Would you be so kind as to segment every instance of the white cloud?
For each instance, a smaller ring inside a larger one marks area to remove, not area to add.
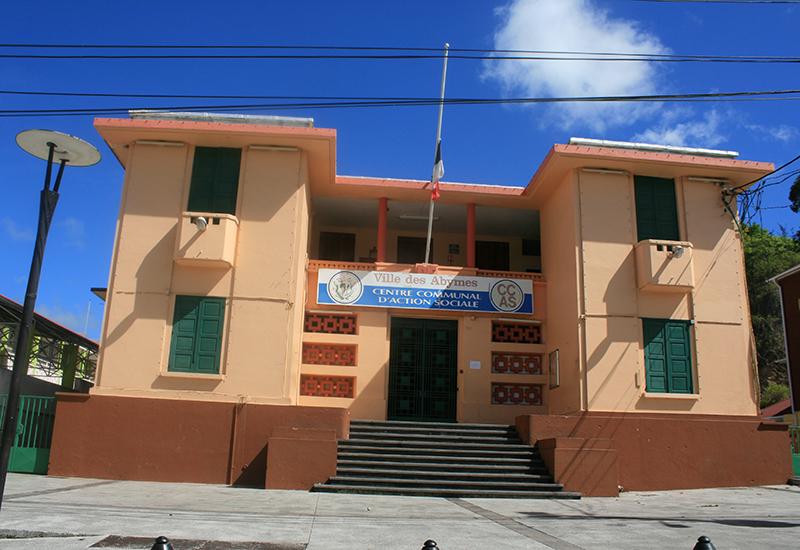
[[[77,249],[82,250],[86,247],[86,231],[84,222],[74,217],[67,217],[59,225],[64,229],[66,236],[66,240],[67,244]]]
[[[516,0],[497,11],[502,21],[494,36],[494,49],[649,53],[665,53],[669,51],[656,36],[645,31],[634,21],[614,17],[607,11],[597,6],[594,0]],[[659,75],[653,64],[641,62],[539,61],[487,61],[483,77],[498,81],[508,93],[523,93],[530,96],[591,96],[645,94],[654,93]],[[572,127],[584,127],[601,132],[612,126],[630,125],[656,110],[659,106],[632,103],[612,104],[567,104],[552,106],[550,113],[556,116],[557,122]]]
[[[41,315],[77,333],[83,333],[83,329],[85,324],[85,313],[82,315],[72,311],[67,310],[59,306],[48,306],[43,304],[37,307],[36,312]]]
[[[745,124],[744,128],[756,134],[763,139],[771,139],[776,141],[780,141],[785,143],[791,141],[800,137],[800,133],[797,128],[789,125],[768,126],[757,124]]]
[[[656,126],[634,135],[631,139],[635,141],[665,145],[707,147],[714,147],[727,140],[721,129],[723,118],[717,110],[710,110],[701,119],[681,122],[676,122],[676,113],[668,110]]]
[[[35,236],[34,231],[29,228],[19,226],[10,218],[5,217],[0,220],[0,224],[8,238],[13,241],[33,241]]]

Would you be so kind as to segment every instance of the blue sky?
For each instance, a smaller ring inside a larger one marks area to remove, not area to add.
[[[505,2],[477,0],[381,2],[370,1],[216,2],[204,0],[189,2],[49,2],[8,2],[0,19],[0,34],[4,43],[297,44],[437,47],[447,41],[454,47],[648,52],[731,55],[799,55],[796,38],[800,6],[651,3],[628,0],[540,0]],[[445,111],[443,136],[446,180],[524,186],[552,144],[574,136],[662,142],[738,150],[743,158],[781,163],[800,153],[800,102],[773,101],[746,103],[704,103],[642,107],[631,103],[613,107],[537,106],[449,106]],[[95,131],[90,116],[49,118],[33,117],[0,119],[0,232],[5,246],[0,292],[21,302],[29,265],[44,164],[15,147],[15,134],[27,128],[50,128],[78,135],[98,146],[105,157],[97,167],[67,170],[46,256],[37,310],[82,333],[88,304],[92,303],[87,334],[98,338],[103,304],[89,294],[89,287],[106,285],[123,172]],[[0,89],[85,92],[431,97],[437,94],[442,61],[152,60],[101,61],[0,59]],[[797,66],[787,65],[507,62],[450,61],[447,96],[451,97],[554,96],[785,89],[798,88]],[[338,173],[426,179],[430,174],[436,118],[435,106],[388,109],[307,110],[278,113],[314,117],[317,126],[338,129]],[[20,97],[0,95],[0,108],[154,107],[214,101]],[[771,229],[798,227],[800,218],[784,209],[766,211],[763,222]],[[765,205],[786,205],[789,183],[766,190]]]

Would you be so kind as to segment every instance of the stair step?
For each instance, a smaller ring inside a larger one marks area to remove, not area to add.
[[[363,477],[335,475],[328,480],[327,484],[345,485],[405,487],[452,488],[480,488],[514,490],[539,490],[560,491],[563,487],[559,484],[553,483],[510,481],[504,482],[496,481],[450,480],[410,479],[394,477]]]
[[[472,455],[464,456],[441,454],[432,454],[426,455],[402,453],[384,452],[380,448],[377,452],[373,452],[369,449],[348,449],[339,451],[338,459],[371,459],[377,461],[387,460],[394,461],[432,462],[439,463],[496,464],[512,464],[537,465],[542,464],[540,460],[534,460],[531,455],[518,456],[514,455],[476,456]]]
[[[436,440],[413,441],[402,439],[362,439],[353,438],[346,440],[341,440],[338,445],[343,446],[379,445],[385,447],[404,447],[422,449],[427,450],[432,448],[441,449],[487,450],[498,451],[532,451],[533,447],[524,444],[506,443],[455,442]]]
[[[484,424],[445,422],[402,421],[380,421],[358,420],[352,420],[350,426],[378,426],[401,427],[443,428],[462,429],[475,429],[479,430],[490,429],[508,429],[510,426],[506,424]]]
[[[580,494],[566,491],[554,479],[543,463],[537,449],[521,442],[514,426],[498,425],[403,421],[351,421],[350,439],[338,442],[337,473],[325,483],[315,485],[312,491],[363,494],[454,497],[555,498],[580,498]]]
[[[498,463],[494,461],[483,463],[477,463],[429,462],[416,462],[388,460],[374,460],[364,459],[358,458],[340,458],[338,462],[339,467],[346,468],[378,468],[395,469],[404,468],[435,472],[495,473],[502,474],[522,474],[538,472],[547,473],[546,468],[532,468],[526,460],[519,463]]]
[[[487,444],[516,445],[525,445],[518,437],[504,436],[503,435],[495,436],[488,435],[478,437],[459,434],[448,434],[446,435],[434,434],[401,433],[395,432],[390,433],[350,432],[350,440],[392,441],[423,442],[430,444],[437,444],[441,443],[450,444],[468,444],[483,445]]]
[[[518,434],[515,428],[509,427],[498,429],[471,429],[449,428],[424,427],[404,426],[359,426],[351,424],[350,429],[351,435],[372,433],[377,434],[411,434],[438,435],[442,436],[447,435],[462,435],[466,437],[511,437],[518,438]]]
[[[363,452],[375,454],[386,454],[403,455],[408,458],[444,456],[457,457],[472,457],[517,458],[531,460],[535,454],[533,449],[513,451],[503,450],[470,449],[434,448],[426,448],[399,446],[387,446],[367,444],[357,445],[339,445],[338,452]]]
[[[434,488],[394,487],[347,485],[335,485],[315,484],[311,491],[320,492],[358,494],[372,494],[441,497],[482,498],[529,498],[534,499],[538,498],[557,499],[580,499],[580,493],[561,491],[542,491],[504,490],[461,488],[454,489]]]
[[[392,469],[365,467],[347,467],[337,468],[336,477],[371,477],[413,479],[430,479],[447,481],[451,480],[464,481],[496,481],[505,482],[514,481],[540,483],[553,483],[552,476],[541,474],[532,474],[525,472],[463,472],[440,471],[410,468],[400,469]]]

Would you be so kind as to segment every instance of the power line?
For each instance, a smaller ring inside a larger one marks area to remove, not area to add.
[[[80,97],[106,97],[160,99],[256,99],[289,100],[389,102],[428,103],[439,103],[441,98],[425,97],[387,97],[365,96],[307,96],[285,95],[181,94],[90,92],[23,90],[0,90],[0,95],[45,96]],[[579,101],[663,101],[674,99],[729,98],[744,97],[780,96],[800,93],[800,89],[783,90],[749,91],[646,95],[531,98],[445,98],[444,103],[501,103]]]
[[[1,53],[0,59],[59,60],[341,60],[345,61],[362,60],[380,61],[399,60],[436,60],[445,58],[442,54],[275,54],[61,54]],[[734,63],[757,64],[800,64],[800,57],[702,57],[698,56],[688,57],[665,57],[654,55],[623,54],[617,57],[613,57],[594,54],[587,56],[567,57],[563,55],[475,55],[449,54],[450,59],[486,61],[571,61],[594,62],[638,62],[661,63]]]
[[[800,100],[800,90],[785,90],[724,92],[706,93],[612,96],[558,97],[492,98],[447,98],[442,102],[449,105],[547,104],[560,103],[671,102],[716,101],[731,101]],[[283,110],[317,108],[363,108],[425,106],[439,105],[442,100],[427,98],[381,98],[373,100],[314,101],[286,103],[232,104],[214,105],[186,105],[157,107],[152,110],[165,111],[186,111],[209,110],[225,111],[234,110]],[[74,116],[94,114],[109,114],[126,113],[143,107],[121,107],[34,109],[12,109],[0,110],[0,117],[43,116]]]
[[[195,49],[206,50],[210,49],[239,50],[309,50],[332,51],[399,51],[432,52],[441,54],[442,48],[419,47],[381,46],[312,45],[242,44],[77,44],[15,43],[0,43],[0,48],[61,49],[143,49],[147,50],[158,49],[172,50],[179,49]],[[450,47],[449,52],[498,54],[565,55],[632,57],[720,59],[741,60],[739,59],[788,60],[798,59],[796,56],[732,55],[698,54],[672,54],[662,53],[549,50],[503,49],[471,48],[462,48]]]
[[[80,97],[106,97],[145,98],[152,99],[156,98],[209,99],[256,99],[307,100],[397,100],[439,101],[439,98],[380,97],[368,96],[293,96],[271,95],[226,95],[204,94],[169,94],[135,93],[89,92],[59,92],[24,90],[0,90],[0,95],[47,96]]]
[[[782,170],[800,159],[800,153],[792,159],[781,165],[777,168],[766,174],[744,184],[728,189],[728,192],[731,193],[737,190],[751,185],[760,181],[764,180],[770,176]],[[763,185],[758,187],[759,188],[748,190],[747,193],[756,193],[763,189]]]

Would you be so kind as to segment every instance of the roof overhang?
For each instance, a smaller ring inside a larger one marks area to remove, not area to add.
[[[96,118],[93,124],[122,165],[127,168],[130,145],[136,141],[177,142],[191,145],[244,148],[251,146],[293,147],[303,150],[308,156],[309,181],[313,184],[331,183],[335,180],[336,133],[334,129],[239,123],[183,120],[131,119]]]
[[[320,186],[313,190],[315,196],[340,196],[344,194],[356,198],[372,199],[387,198],[391,200],[414,202],[427,202],[431,195],[431,181],[422,180],[398,179],[336,175],[335,185]],[[441,202],[459,204],[474,203],[489,206],[496,206],[512,208],[523,208],[518,199],[525,188],[520,187],[449,182],[440,182]]]
[[[751,183],[774,170],[774,165],[770,163],[709,156],[648,151],[622,148],[598,147],[579,145],[555,144],[527,186],[523,195],[538,203],[544,197],[548,195],[553,186],[560,184],[566,174],[572,170],[590,168],[615,170],[636,174],[667,178],[694,177],[718,180],[734,187]]]
[[[799,264],[769,279],[768,282],[773,282],[777,284],[782,280],[789,277],[793,275],[800,274],[800,264]]]

